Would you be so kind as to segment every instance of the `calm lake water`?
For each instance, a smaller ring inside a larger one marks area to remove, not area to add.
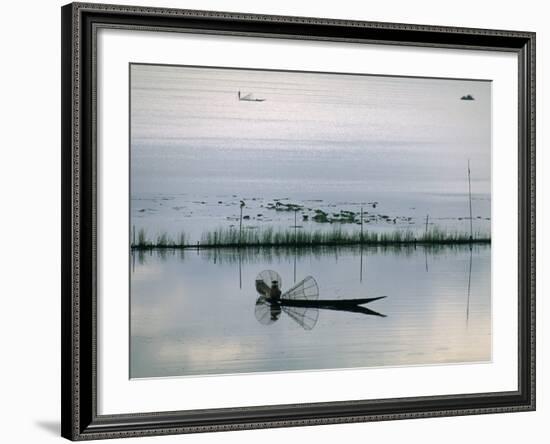
[[[231,249],[134,252],[131,258],[131,378],[298,370],[477,362],[491,360],[491,246],[429,248],[417,247],[322,248],[313,251],[274,249],[236,251]],[[277,319],[268,323],[256,309],[257,294],[254,286],[256,274],[266,269],[276,270],[282,277],[283,291],[310,274],[317,280],[321,299],[356,298],[387,296],[366,306],[384,316],[312,308],[305,316],[311,320],[306,329],[289,313],[282,311]]]
[[[313,211],[320,209],[330,214],[341,210],[359,212],[362,206],[373,218],[365,229],[377,231],[396,230],[424,231],[427,214],[430,226],[446,231],[469,232],[468,160],[471,166],[472,208],[475,232],[490,237],[491,196],[491,81],[385,77],[362,75],[329,74],[144,65],[131,65],[131,225],[137,231],[144,229],[151,240],[164,231],[174,237],[183,231],[191,244],[200,241],[204,232],[238,225],[240,202],[244,201],[245,230],[260,230],[265,227],[288,228],[294,225],[294,214],[268,208],[277,201],[302,205],[304,209],[297,216],[302,230],[331,230],[335,225],[312,222]],[[262,102],[244,102],[237,99],[238,90],[266,99]],[[340,224],[343,230],[358,229],[352,224]],[[475,100],[460,100],[465,94],[472,94]]]
[[[130,233],[144,231],[151,242],[164,233],[173,238],[184,232],[186,245],[197,245],[209,231],[239,229],[241,209],[243,230],[361,230],[357,218],[343,222],[313,220],[319,210],[334,220],[335,214],[364,213],[365,231],[413,231],[417,237],[432,229],[469,236],[471,222],[474,235],[491,237],[491,81],[436,79],[167,66],[132,64],[130,69],[131,101]],[[131,255],[131,352],[130,373],[132,378],[472,362],[491,360],[491,245],[453,247],[272,249],[202,249],[134,251]],[[369,304],[370,314],[319,309],[273,311],[256,303],[255,276],[268,268],[282,275],[282,291],[310,275],[319,284],[319,299],[343,299],[388,296]],[[239,101],[239,93],[252,95],[262,101]],[[299,205],[299,212],[283,210],[287,204]],[[470,94],[475,100],[460,100]],[[472,217],[470,221],[469,181]]]

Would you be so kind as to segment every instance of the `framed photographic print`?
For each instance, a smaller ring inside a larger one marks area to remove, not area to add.
[[[76,440],[534,410],[535,400],[535,34],[523,32],[75,3],[62,7],[62,436]]]

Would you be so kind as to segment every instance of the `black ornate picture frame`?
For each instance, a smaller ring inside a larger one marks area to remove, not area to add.
[[[79,440],[326,424],[524,411],[535,410],[535,34],[530,32],[445,27],[300,17],[275,16],[78,3],[73,3],[62,7],[62,333],[62,437]],[[518,203],[518,348],[518,391],[396,398],[379,400],[362,400],[200,410],[188,410],[109,415],[98,415],[97,346],[97,246],[96,239],[98,210],[97,206],[96,95],[96,32],[99,28],[200,33],[341,42],[510,52],[517,56],[519,71]]]

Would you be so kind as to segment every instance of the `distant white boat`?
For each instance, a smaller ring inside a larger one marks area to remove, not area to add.
[[[245,94],[241,94],[240,90],[239,92],[238,90],[238,100],[241,101],[258,102],[262,102],[266,100],[263,98],[257,98],[251,93]]]

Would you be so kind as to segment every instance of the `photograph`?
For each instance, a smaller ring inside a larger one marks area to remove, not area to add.
[[[281,441],[279,434],[316,433],[313,426],[325,426],[321,440],[341,439],[343,429],[378,439],[445,435],[462,442],[471,438],[473,421],[483,430],[496,430],[500,441],[519,442],[541,414],[509,415],[537,410],[537,265],[537,205],[536,124],[538,31],[544,28],[528,6],[495,16],[495,5],[476,7],[476,14],[417,4],[413,8],[378,5],[387,12],[323,8],[318,2],[289,8],[234,5],[223,11],[172,6],[71,3],[61,7],[61,70],[53,73],[60,89],[60,210],[61,376],[61,436],[71,440],[139,438],[173,435],[238,431],[237,440],[255,428],[267,440]],[[19,192],[14,196],[30,224],[42,213]],[[402,431],[412,420],[427,421],[422,433]],[[35,314],[51,322],[54,315],[38,309]],[[496,414],[505,412],[507,427],[492,427],[503,422]],[[46,162],[30,162],[51,174]]]
[[[129,63],[130,206],[129,213],[129,375],[131,379],[455,364],[490,363],[492,359],[491,228],[492,82],[488,79],[417,77],[333,72],[288,71],[246,68]]]

